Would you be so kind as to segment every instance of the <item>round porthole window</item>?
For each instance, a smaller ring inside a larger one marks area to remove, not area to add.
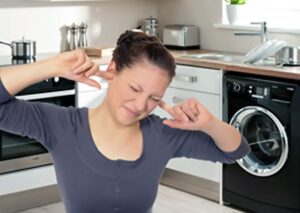
[[[238,164],[246,171],[256,176],[261,176],[263,177],[270,176],[278,172],[284,165],[288,156],[288,139],[284,128],[282,124],[276,116],[268,110],[264,108],[256,106],[249,106],[241,109],[235,113],[230,122],[231,125],[238,129],[247,140],[250,146],[251,151],[248,155],[237,161]]]

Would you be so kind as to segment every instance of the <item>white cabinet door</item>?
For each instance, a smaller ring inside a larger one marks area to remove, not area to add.
[[[167,166],[167,168],[173,169],[181,172],[196,176],[214,181],[219,183],[220,171],[220,164],[212,162],[200,160],[181,158],[171,159]],[[164,101],[168,104],[173,105],[177,103],[178,101],[182,101],[189,98],[195,98],[200,101],[203,105],[209,109],[212,114],[219,118],[221,117],[220,112],[220,96],[218,95],[209,94],[191,91],[174,88],[168,88],[165,95]],[[161,117],[171,117],[167,113],[159,108],[155,108],[157,109],[153,112]]]
[[[52,165],[47,165],[49,166],[45,166],[17,171],[9,173],[1,174],[0,177],[0,196],[16,193],[29,190],[48,186],[52,185],[57,184],[56,174],[55,173],[54,166]]]
[[[103,90],[93,91],[86,91],[78,93],[77,98],[77,107],[83,107],[94,108],[100,105],[100,104],[103,100],[106,94],[106,89],[101,89]]]
[[[92,79],[96,81],[101,85],[101,89],[100,90],[98,89],[82,83],[77,83],[77,89],[76,106],[79,107],[83,107],[94,108],[98,106],[103,100],[106,94],[107,87],[108,85],[107,81],[101,78],[94,76],[93,75]],[[99,65],[101,70],[106,70],[107,66],[106,64],[102,65]]]

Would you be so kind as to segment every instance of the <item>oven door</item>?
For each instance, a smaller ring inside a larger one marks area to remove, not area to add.
[[[4,173],[18,170],[40,166],[50,164],[52,163],[51,159],[49,154],[43,145],[39,142],[33,139],[26,137],[22,137],[17,135],[2,131],[0,131],[0,173]],[[18,96],[16,98],[30,101],[34,101],[45,102],[54,104],[62,106],[75,106],[75,88],[70,90],[61,91],[53,92]]]

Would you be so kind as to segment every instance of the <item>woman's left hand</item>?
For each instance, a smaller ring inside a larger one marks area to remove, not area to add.
[[[163,101],[160,102],[159,105],[162,109],[169,113],[173,118],[174,119],[165,119],[163,122],[164,124],[174,128],[189,130],[200,130],[205,131],[208,127],[209,129],[211,125],[215,119],[215,117],[209,112],[207,108],[203,106],[200,102],[193,98],[185,100],[185,101],[174,106],[170,106],[168,105]]]

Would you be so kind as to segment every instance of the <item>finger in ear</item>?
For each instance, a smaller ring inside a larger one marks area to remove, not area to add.
[[[108,66],[106,71],[113,72],[111,73],[116,73],[116,65],[114,61],[111,61]]]

